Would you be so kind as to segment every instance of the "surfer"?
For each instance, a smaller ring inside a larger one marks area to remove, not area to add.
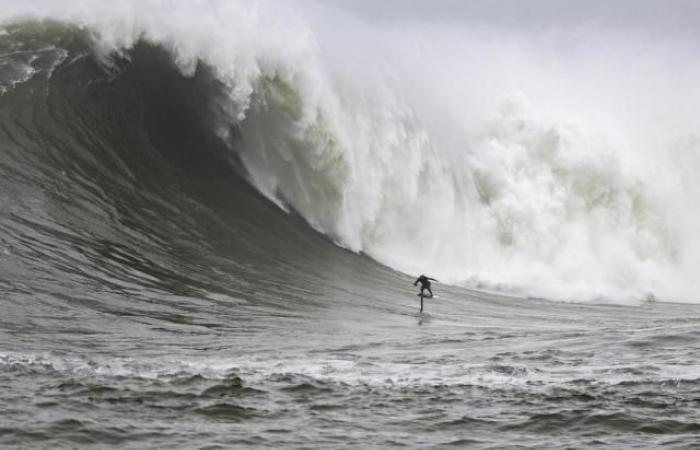
[[[421,290],[419,295],[422,297],[424,296],[424,291],[426,290],[430,293],[430,297],[434,297],[431,289],[431,285],[430,281],[435,281],[435,282],[439,281],[433,278],[427,277],[426,276],[422,274],[416,279],[417,280],[413,283],[415,287],[420,281],[421,285]]]

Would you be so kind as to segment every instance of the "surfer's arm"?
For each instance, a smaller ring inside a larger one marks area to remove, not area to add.
[[[433,281],[437,282],[439,281],[433,278],[429,278],[427,279]]]

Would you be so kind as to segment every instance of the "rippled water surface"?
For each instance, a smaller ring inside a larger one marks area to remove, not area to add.
[[[0,357],[0,380],[5,419],[1,433],[2,445],[51,447],[87,444],[134,447],[200,447],[238,445],[289,447],[398,446],[413,447],[449,445],[479,448],[595,448],[604,445],[619,448],[695,448],[699,441],[700,367],[697,362],[699,310],[682,306],[627,307],[559,305],[528,300],[506,299],[449,290],[421,316],[401,285],[409,281],[396,277],[396,291],[374,291],[375,298],[340,293],[344,306],[328,308],[311,305],[273,311],[257,308],[234,297],[153,299],[147,311],[131,309],[86,312],[65,299],[51,306],[39,297],[12,295],[3,302],[2,340],[5,344]]]

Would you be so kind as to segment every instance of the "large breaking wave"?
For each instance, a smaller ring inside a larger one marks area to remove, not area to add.
[[[693,113],[700,104],[700,91],[692,87],[699,74],[696,66],[687,64],[691,49],[681,37],[619,36],[599,30],[522,35],[481,25],[367,24],[334,9],[316,4],[283,4],[239,2],[151,2],[11,6],[4,8],[5,27],[0,38],[0,103],[42,96],[19,91],[34,80],[54,78],[63,70],[62,84],[90,82],[69,69],[87,58],[110,80],[128,83],[135,69],[152,94],[167,97],[174,91],[158,92],[170,74],[154,61],[164,57],[177,68],[187,113],[177,120],[201,122],[202,134],[188,135],[188,139],[216,139],[216,164],[229,164],[279,207],[297,214],[336,243],[406,273],[428,272],[443,280],[472,287],[504,290],[559,300],[628,302],[652,298],[670,301],[695,301],[697,251],[695,202],[700,186],[695,173],[700,168],[699,145]],[[107,112],[97,133],[93,128],[84,138],[100,141],[109,131],[127,142],[142,132],[139,121],[121,117],[113,123],[127,128],[109,129]],[[123,153],[109,161],[128,180],[137,164]],[[168,98],[149,120],[169,115]],[[32,127],[22,117],[3,126]],[[167,136],[161,136],[161,145],[173,145]]]

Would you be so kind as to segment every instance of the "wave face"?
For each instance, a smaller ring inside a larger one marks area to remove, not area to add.
[[[406,273],[428,272],[451,283],[560,300],[630,302],[653,298],[671,301],[695,301],[697,252],[695,200],[700,187],[697,128],[692,113],[700,102],[700,91],[693,89],[699,68],[686,62],[693,48],[682,35],[658,39],[640,31],[622,37],[604,29],[518,33],[494,27],[446,23],[441,26],[368,24],[342,10],[316,4],[278,6],[265,3],[213,2],[206,5],[147,2],[109,6],[97,3],[50,6],[23,5],[6,8],[7,23],[1,36],[0,91],[3,116],[5,218],[17,228],[25,216],[16,208],[46,209],[35,221],[72,240],[127,238],[128,229],[159,230],[166,242],[174,234],[200,233],[199,238],[252,223],[266,224],[245,238],[257,246],[270,246],[266,258],[251,255],[252,261],[275,260],[279,253],[269,241],[272,235],[294,235],[306,223],[339,245]],[[306,237],[292,242],[285,258],[304,253],[309,238],[325,249],[326,241],[304,231]],[[247,187],[248,183],[292,217],[277,215]],[[222,222],[212,226],[201,219],[205,207]],[[185,200],[185,192],[208,199],[205,205]],[[221,211],[236,204],[236,219]],[[58,202],[71,208],[51,212]],[[198,241],[216,253],[216,244]]]

